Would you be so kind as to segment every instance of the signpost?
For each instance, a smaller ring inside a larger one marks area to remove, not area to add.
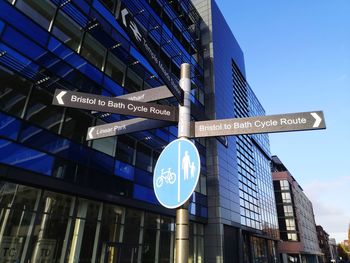
[[[324,129],[326,128],[325,123],[324,116],[322,111],[315,111],[313,112],[306,112],[285,114],[244,118],[239,118],[216,120],[193,122],[191,136],[196,138],[200,137],[206,137],[249,134],[283,132],[309,130]]]
[[[109,97],[85,93],[68,91],[64,90],[56,89],[53,101],[53,105],[75,108],[105,112],[114,113],[125,115],[131,115],[135,116],[148,118],[153,119],[157,119],[166,121],[170,121],[177,122],[177,108],[173,106],[169,106],[150,103],[146,103],[140,102],[121,99],[113,97]]]
[[[173,75],[161,58],[157,52],[154,51],[159,49],[155,48],[153,44],[148,40],[148,32],[144,28],[139,25],[134,16],[126,7],[122,7],[120,13],[117,18],[126,31],[130,37],[150,63],[155,69],[172,93],[177,99],[181,105],[183,101],[183,91],[179,86],[178,81]]]
[[[91,140],[111,136],[166,126],[171,122],[178,122],[178,139],[168,144],[161,154],[156,164],[153,179],[153,185],[156,197],[163,206],[170,209],[177,208],[176,215],[176,263],[188,262],[189,244],[189,219],[187,202],[193,193],[199,179],[201,167],[199,153],[195,146],[188,138],[211,137],[248,134],[282,132],[322,129],[326,129],[323,111],[317,111],[253,117],[191,122],[191,107],[190,95],[191,85],[189,64],[182,64],[180,84],[182,91],[178,90],[178,86],[173,84],[171,79],[168,79],[164,67],[161,72],[169,82],[171,90],[178,100],[182,99],[178,110],[173,106],[167,106],[144,102],[172,96],[163,86],[156,90],[150,90],[124,95],[124,99],[56,89],[52,104],[59,106],[91,110],[143,117],[98,126],[90,127],[87,136],[87,140]],[[135,38],[144,49],[148,44],[138,29],[133,19],[129,17],[129,12],[126,8],[121,11],[123,24],[133,33]],[[156,67],[163,67],[160,61],[154,58],[152,65]]]

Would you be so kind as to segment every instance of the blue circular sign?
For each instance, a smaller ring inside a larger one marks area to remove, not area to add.
[[[177,139],[168,144],[162,152],[156,164],[153,179],[153,185],[156,197],[163,206],[167,208],[176,208],[182,205],[188,200],[194,191],[198,182],[200,173],[200,159],[198,151],[194,144],[190,140],[184,139]]]

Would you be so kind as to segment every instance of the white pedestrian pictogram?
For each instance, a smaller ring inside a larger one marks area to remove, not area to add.
[[[163,183],[165,182],[167,184],[173,184],[176,180],[176,176],[175,172],[171,172],[171,168],[168,168],[165,172],[164,169],[161,169],[161,175],[157,178],[156,182],[156,186],[159,188],[162,187]]]
[[[196,168],[194,162],[192,162],[191,167],[191,178],[193,178],[194,177]]]
[[[185,151],[185,154],[182,160],[182,169],[184,173],[184,180],[188,180],[189,178],[189,172],[191,164],[190,155],[189,157],[188,151]]]

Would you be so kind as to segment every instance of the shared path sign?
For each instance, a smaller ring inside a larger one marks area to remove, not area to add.
[[[200,160],[198,151],[195,145],[189,140],[181,138],[173,141],[165,147],[158,159],[154,170],[153,183],[155,194],[159,202],[166,208],[175,208],[180,206],[188,200],[194,191],[199,179],[200,173]]]
[[[147,103],[104,96],[85,93],[68,91],[64,90],[56,89],[52,104],[54,105],[82,109],[97,111],[128,115],[160,120],[177,122],[178,117],[177,108],[173,106],[161,105],[153,103]]]
[[[196,138],[201,137],[211,137],[220,136],[239,135],[248,134],[267,133],[284,132],[295,131],[325,129],[325,123],[324,116],[322,111],[315,111],[313,112],[306,112],[285,114],[265,116],[261,116],[244,118],[239,118],[205,121],[201,121],[192,123],[191,135]]]

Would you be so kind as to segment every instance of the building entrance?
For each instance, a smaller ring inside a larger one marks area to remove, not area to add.
[[[106,249],[106,254],[104,263],[136,263],[137,261],[137,257],[138,249],[137,245],[129,245],[118,243],[108,243]]]

